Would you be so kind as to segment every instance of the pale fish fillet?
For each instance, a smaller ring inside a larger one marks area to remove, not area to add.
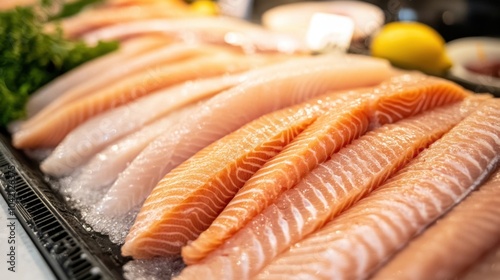
[[[384,126],[368,133],[333,155],[330,160],[319,165],[292,189],[287,191],[224,244],[197,264],[188,267],[181,275],[180,279],[188,279],[196,275],[203,275],[208,279],[248,279],[254,276],[279,254],[311,233],[377,187],[387,178],[414,157],[422,149],[444,134],[463,118],[461,103],[443,109],[427,112],[421,115]]]
[[[484,256],[480,260],[470,267],[467,271],[456,277],[456,279],[461,280],[495,280],[499,279],[500,275],[500,243],[498,243]]]
[[[460,100],[467,95],[462,88],[445,80],[422,75],[403,75],[394,78],[371,90],[364,97],[364,103],[356,104],[345,115],[338,115],[338,110],[334,110],[323,116],[310,126],[281,153],[266,164],[245,184],[235,197],[207,230],[201,234],[198,238],[183,249],[182,253],[185,263],[190,264],[197,262],[224,242],[272,203],[276,198],[299,182],[304,176],[344,146],[354,136],[365,131],[362,124],[370,122],[371,127],[393,122],[403,118],[408,117],[428,109]],[[350,119],[356,114],[355,122]]]
[[[263,279],[359,279],[366,277],[385,260],[403,246],[415,235],[455,204],[459,202],[472,190],[483,181],[497,164],[500,156],[500,100],[490,99],[475,112],[470,115],[427,149],[379,188],[318,231],[299,242],[273,260],[273,262],[261,271],[258,278]]]
[[[500,241],[500,171],[496,171],[488,181],[447,214],[435,224],[426,230],[378,271],[373,278],[386,280],[393,279],[437,279],[451,279],[471,265],[496,244]]]
[[[162,118],[127,136],[111,144],[91,158],[88,163],[83,166],[79,172],[78,176],[71,181],[71,185],[84,189],[90,190],[103,188],[112,184],[118,176],[134,158],[138,154],[153,140],[188,115],[197,111],[202,103],[194,103],[174,111]]]
[[[358,100],[358,94],[335,94],[323,98],[287,108],[265,115],[223,138],[202,150],[165,176],[158,184],[143,206],[122,248],[122,254],[136,258],[149,258],[157,256],[174,255],[180,253],[181,247],[194,238],[202,231],[206,229],[239,189],[264,163],[277,154],[295,137],[319,116],[327,107],[336,107],[348,102]]]
[[[188,118],[164,135],[159,137],[147,147],[140,154],[117,179],[103,203],[103,209],[113,209],[119,213],[126,213],[134,206],[142,203],[162,177],[175,167],[211,143],[232,132],[249,122],[267,113],[302,102],[331,90],[374,85],[391,76],[391,69],[387,62],[359,56],[348,55],[344,57],[323,56],[312,58],[305,58],[261,68],[249,75],[247,81],[214,97],[206,103],[198,113]],[[121,200],[129,202],[121,205]],[[135,196],[131,195],[133,189]]]
[[[221,53],[211,56],[194,58],[187,61],[176,63],[143,73],[139,73],[123,81],[120,81],[102,89],[94,95],[81,99],[62,108],[39,123],[28,127],[17,132],[13,135],[13,145],[17,148],[33,148],[56,147],[70,131],[93,116],[141,97],[163,88],[194,79],[219,75],[226,73],[242,71],[265,63],[269,59],[261,57],[232,55],[227,53]]]
[[[106,7],[106,6],[87,9],[73,16],[61,20],[59,24],[64,33],[65,37],[72,38],[77,38],[87,32],[106,26],[121,23],[149,19],[163,19],[185,17],[196,17],[197,15],[185,5],[171,4],[173,3],[165,2],[139,4],[133,5]],[[56,25],[49,24],[46,27],[50,32]]]
[[[70,174],[76,168],[87,161],[92,156],[114,141],[139,129],[143,126],[185,105],[216,94],[236,84],[246,77],[242,74],[232,74],[191,81],[164,89],[93,117],[70,132],[56,148],[49,157],[42,162],[41,167],[42,171],[53,176],[62,176]]]
[[[171,19],[165,20],[157,19],[136,21],[113,25],[101,28],[91,32],[86,33],[81,37],[88,43],[93,44],[100,40],[118,40],[142,34],[155,33],[159,33],[178,37],[184,40],[206,42],[221,44],[226,44],[244,49],[249,52],[264,51],[275,51],[287,53],[303,52],[308,53],[307,49],[303,40],[294,36],[270,31],[258,25],[234,18],[224,17],[203,17],[199,18]]]
[[[154,73],[155,69],[162,66],[205,55],[212,55],[218,52],[224,51],[224,49],[205,45],[190,45],[182,44],[171,44],[164,47],[157,48],[141,55],[138,55],[125,61],[122,61],[120,67],[114,67],[105,71],[96,77],[67,91],[65,93],[23,124],[23,128],[42,122],[49,116],[69,104],[81,98],[90,96],[94,94],[100,94],[99,89],[105,87],[110,84],[125,80],[141,72],[145,72],[149,71]]]
[[[27,6],[32,5],[38,3],[38,0],[2,0],[0,3],[0,11],[3,10],[13,9],[14,8],[20,6]]]
[[[182,0],[107,0],[106,2],[101,4],[109,7],[116,6],[120,6],[133,5],[149,3],[162,3],[166,2],[183,6],[187,5],[186,4],[186,2]]]
[[[72,88],[95,78],[102,74],[103,70],[111,69],[114,65],[130,58],[166,44],[170,41],[163,36],[153,36],[152,35],[135,37],[121,43],[120,47],[117,51],[89,61],[74,69],[62,75],[33,93],[27,103],[26,108],[28,117],[32,117],[43,108]]]

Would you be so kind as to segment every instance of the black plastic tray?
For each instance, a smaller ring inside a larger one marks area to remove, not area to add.
[[[38,168],[37,164],[15,149],[10,145],[11,139],[5,131],[0,131],[0,192],[14,212],[18,220],[28,234],[58,279],[75,279],[79,280],[88,279],[123,279],[122,267],[129,259],[120,256],[119,246],[111,242],[108,237],[92,231],[82,221],[75,210],[69,208],[63,197],[52,189],[49,182]]]

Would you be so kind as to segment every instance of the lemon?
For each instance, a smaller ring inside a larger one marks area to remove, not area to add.
[[[195,0],[190,6],[191,9],[195,12],[202,15],[217,15],[218,13],[218,9],[217,5],[214,1],[206,0]]]
[[[394,65],[402,68],[419,70],[432,75],[441,75],[452,66],[451,61],[447,55],[445,49],[445,41],[435,30],[425,24],[414,22],[396,22],[385,25],[379,33],[373,39],[370,47],[372,55],[376,57],[386,58]]]

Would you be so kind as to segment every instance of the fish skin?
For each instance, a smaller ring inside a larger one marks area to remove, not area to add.
[[[58,77],[32,94],[26,105],[26,109],[28,118],[32,117],[55,100],[61,96],[67,91],[74,87],[87,81],[87,79],[95,77],[104,69],[108,69],[117,63],[127,59],[151,50],[169,42],[166,38],[159,36],[149,36],[140,36],[123,42],[117,51],[92,60]]]
[[[289,279],[297,279],[303,277],[310,279],[360,279],[368,276],[373,270],[417,233],[455,204],[461,201],[465,196],[485,179],[498,163],[500,152],[500,100],[491,99],[438,140],[378,189],[319,230],[296,244],[276,258],[273,262],[262,270],[257,278],[274,279],[285,277]]]
[[[302,102],[331,90],[353,87],[370,86],[381,82],[392,74],[392,70],[386,61],[348,55],[344,57],[331,57],[327,56],[299,59],[265,67],[251,72],[245,82],[208,100],[198,113],[188,118],[164,135],[159,137],[141,152],[120,176],[114,184],[102,205],[103,209],[111,209],[115,212],[126,213],[136,205],[142,204],[157,183],[171,170],[208,145],[239,128],[243,125],[267,113]],[[114,195],[122,196],[133,191],[136,195],[130,195],[126,198],[114,199]],[[365,79],[348,80],[353,76],[361,76]],[[121,199],[128,201],[127,205],[120,204]]]
[[[154,72],[156,68],[173,63],[177,63],[205,55],[212,55],[222,51],[227,51],[227,49],[200,45],[190,45],[177,43],[151,50],[143,54],[137,55],[127,60],[120,62],[121,66],[112,68],[105,71],[99,70],[102,74],[90,80],[71,89],[55,100],[36,115],[29,119],[23,124],[23,128],[36,125],[43,121],[48,117],[67,105],[80,99],[101,93],[98,90],[111,84],[126,80],[139,73],[149,71]]]
[[[70,132],[65,138],[55,149],[48,158],[41,163],[41,170],[45,173],[57,177],[71,174],[77,168],[102,149],[118,139],[136,131],[145,125],[175,110],[193,102],[212,96],[239,83],[245,76],[241,74],[233,74],[191,81],[154,92],[149,95],[109,110],[90,119]],[[85,145],[83,150],[73,148]],[[177,124],[173,122],[169,127]]]
[[[196,263],[233,235],[253,218],[271,204],[278,196],[295,185],[308,173],[331,156],[351,140],[360,136],[350,134],[365,133],[366,127],[356,132],[348,121],[339,120],[336,110],[320,118],[300,135],[281,153],[263,166],[241,189],[234,198],[208,229],[204,232],[194,241],[184,247],[182,253],[184,261],[188,264]],[[351,108],[352,112],[359,110],[358,119],[368,118],[364,121],[354,122],[351,125],[368,123],[372,129],[387,123],[392,123],[400,119],[414,115],[430,108],[461,100],[468,95],[462,88],[442,79],[416,74],[397,76],[367,92],[365,105],[356,104]],[[344,134],[348,135],[344,140]]]
[[[451,279],[476,261],[491,248],[500,241],[500,183],[500,170],[497,170],[486,183],[480,186],[478,190],[471,193],[467,198],[434,224],[413,240],[377,272],[372,278],[388,280],[393,279]]]
[[[72,129],[92,117],[111,108],[124,104],[159,89],[193,79],[218,75],[246,70],[251,67],[264,63],[266,59],[259,57],[238,56],[226,53],[222,53],[213,56],[196,58],[186,61],[162,67],[152,72],[140,73],[124,81],[119,82],[104,88],[98,93],[68,105],[46,118],[43,123],[20,130],[13,135],[13,145],[17,148],[49,148],[58,145]]]

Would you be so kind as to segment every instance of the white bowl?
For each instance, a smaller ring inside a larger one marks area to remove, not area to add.
[[[311,18],[314,14],[319,12],[336,14],[350,17],[354,21],[355,29],[353,36],[353,40],[358,40],[368,37],[380,29],[385,20],[384,12],[376,6],[368,3],[357,1],[327,1],[325,2],[302,2],[283,5],[273,8],[265,12],[262,17],[262,24],[267,28],[276,31],[291,34],[305,38]]]
[[[453,66],[450,70],[450,74],[453,76],[472,83],[488,87],[489,86],[499,88],[500,86],[500,78],[496,78],[492,76],[481,74],[469,70],[465,67],[473,63],[488,62],[500,62],[500,39],[488,37],[469,37],[450,41],[446,46],[447,53],[453,62]]]

